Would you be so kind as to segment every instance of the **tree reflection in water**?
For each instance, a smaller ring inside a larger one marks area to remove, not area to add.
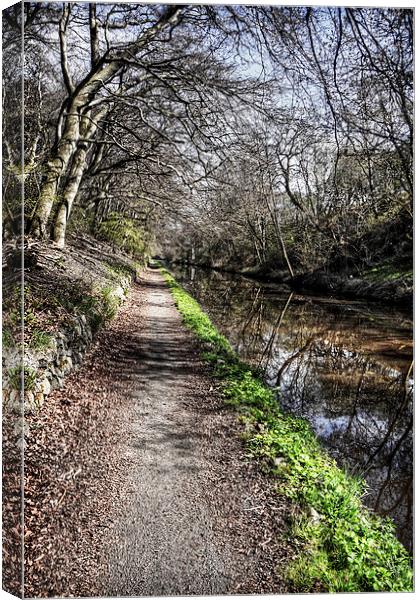
[[[398,535],[408,549],[412,550],[412,428],[413,424],[412,327],[411,317],[395,309],[381,307],[376,304],[297,295],[280,286],[265,286],[245,279],[196,268],[193,282],[188,272],[177,272],[178,279],[191,291],[244,360],[262,369],[268,382],[277,387],[279,400],[284,410],[308,419],[322,442],[336,458],[338,463],[354,474],[362,475],[369,485],[365,500],[366,504],[381,514],[391,517],[396,522]]]

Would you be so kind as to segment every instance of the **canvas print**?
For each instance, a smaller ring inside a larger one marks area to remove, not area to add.
[[[3,589],[16,597],[45,598],[245,595],[353,592],[411,592],[413,581],[413,7],[210,3],[17,2],[2,10],[3,286],[2,356],[3,360]]]

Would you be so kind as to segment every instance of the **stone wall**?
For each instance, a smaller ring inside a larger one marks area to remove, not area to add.
[[[61,387],[67,374],[80,364],[94,337],[94,327],[87,314],[75,314],[68,319],[65,327],[54,334],[47,348],[38,351],[24,345],[23,354],[17,346],[3,350],[3,408],[19,414],[23,409],[25,413],[32,412],[40,409],[51,390]],[[126,298],[126,294],[132,282],[132,278],[127,276],[121,278],[112,291],[112,298],[116,304],[120,305]],[[22,370],[22,358],[25,383],[23,392],[21,388]]]

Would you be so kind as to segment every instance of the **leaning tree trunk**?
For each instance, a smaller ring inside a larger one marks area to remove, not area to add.
[[[55,155],[47,162],[45,179],[41,189],[39,198],[31,225],[31,234],[37,237],[45,237],[48,221],[53,206],[56,199],[60,178],[66,170],[70,160],[75,150],[80,131],[79,114],[73,105],[65,119],[63,134],[58,144]]]
[[[282,251],[283,255],[285,261],[290,275],[293,280],[294,278],[294,274],[287,252],[286,247],[284,243],[283,237],[281,233],[280,228],[281,227],[277,226],[278,230],[278,236]]]
[[[288,256],[288,255],[281,231],[276,209],[274,202],[274,199],[272,199],[272,207],[270,204],[266,196],[265,198],[267,207],[271,216],[272,221],[275,230],[276,236],[280,245],[284,260],[285,260],[290,277],[294,280],[294,272]]]
[[[76,150],[81,134],[81,128],[82,114],[104,81],[108,81],[121,69],[120,61],[114,61],[97,70],[89,79],[74,95],[68,112],[64,120],[63,132],[54,155],[47,161],[45,178],[40,193],[39,198],[33,218],[30,231],[35,237],[45,237],[48,223],[57,195],[60,179],[65,173]]]
[[[103,204],[107,196],[108,191],[110,182],[108,177],[108,180],[101,182],[99,190],[97,195],[94,200],[94,212],[93,219],[91,225],[91,233],[95,234],[100,223],[101,222],[100,209],[103,209]]]
[[[74,154],[68,178],[62,193],[62,197],[54,220],[53,229],[53,239],[60,248],[64,248],[67,224],[75,200],[79,190],[80,184],[86,169],[86,156],[91,142],[96,132],[98,124],[105,115],[107,109],[103,108],[92,118],[88,112],[83,118],[80,129],[80,137],[82,138]]]
[[[66,171],[76,149],[80,134],[80,116],[103,86],[113,79],[122,68],[125,60],[131,60],[158,34],[169,25],[177,25],[180,21],[184,6],[168,6],[156,24],[152,26],[136,40],[116,52],[114,58],[110,59],[105,55],[93,65],[91,72],[75,90],[71,92],[69,99],[69,109],[64,121],[64,129],[54,154],[46,164],[46,174],[32,222],[30,232],[37,237],[45,237],[48,223],[57,194],[60,178]]]
[[[63,248],[65,244],[65,237],[67,224],[85,169],[85,160],[88,147],[88,142],[83,142],[78,148],[74,156],[69,176],[65,187],[62,193],[62,197],[54,220],[53,231],[53,238],[59,248]]]

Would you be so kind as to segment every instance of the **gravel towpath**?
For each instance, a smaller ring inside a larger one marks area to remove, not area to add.
[[[234,558],[230,549],[220,545],[214,532],[214,517],[205,499],[206,474],[209,468],[202,447],[202,438],[197,415],[188,405],[188,397],[199,385],[194,374],[197,355],[191,349],[191,342],[180,322],[180,317],[159,274],[150,272],[147,277],[147,301],[144,306],[144,326],[135,334],[133,346],[126,346],[119,357],[124,369],[129,369],[133,377],[132,410],[128,425],[129,436],[121,443],[119,451],[129,466],[126,482],[127,501],[122,518],[118,520],[112,535],[114,542],[109,559],[110,563],[109,593],[116,596],[131,595],[206,594],[224,593],[231,586],[230,565]]]
[[[200,358],[200,349],[194,337],[185,327],[160,273],[149,269],[133,287],[129,298],[107,331],[102,332],[85,365],[69,378],[68,386],[55,395],[56,407],[66,403],[71,389],[77,403],[77,390],[90,398],[89,425],[71,458],[82,466],[80,476],[72,483],[60,510],[62,526],[51,531],[51,520],[39,534],[38,543],[50,548],[49,569],[39,570],[28,584],[29,595],[82,596],[142,596],[281,593],[287,592],[282,576],[282,565],[292,553],[285,538],[290,507],[273,492],[273,482],[259,471],[256,463],[245,456],[237,417],[224,405],[217,387]],[[98,400],[101,396],[107,397],[96,420]],[[69,465],[59,462],[61,471],[69,469]],[[102,430],[99,445],[96,441],[98,428]]]

